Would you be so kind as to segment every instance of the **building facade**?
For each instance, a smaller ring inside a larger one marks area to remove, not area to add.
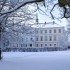
[[[35,47],[41,48],[52,47],[61,47],[59,48],[63,47],[67,47],[67,39],[66,32],[64,27],[57,24],[36,24],[38,25],[34,26],[35,30]]]
[[[36,24],[30,25],[31,29],[30,28],[30,33],[24,33],[19,35],[18,33],[19,36],[16,41],[10,44],[11,48],[15,49],[14,48],[21,50],[20,51],[22,50],[23,51],[36,51],[34,52],[39,51],[47,51],[48,47],[49,49],[52,48],[56,48],[54,49],[55,51],[57,47],[57,49],[61,49],[62,47],[62,49],[67,48],[67,39],[66,32],[64,27],[57,24],[51,24],[39,23],[41,24]]]

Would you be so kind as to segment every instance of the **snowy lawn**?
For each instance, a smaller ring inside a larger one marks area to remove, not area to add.
[[[70,70],[70,51],[54,51],[56,52],[52,51],[54,52],[3,52],[2,55],[3,58],[0,62],[0,70]]]

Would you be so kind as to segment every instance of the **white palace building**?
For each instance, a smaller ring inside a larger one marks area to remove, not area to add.
[[[59,25],[60,24],[50,23],[51,24],[45,23],[38,23],[30,25],[30,33],[25,33],[21,34],[21,36],[17,41],[19,42],[14,41],[16,42],[12,42],[12,44],[10,44],[10,45],[12,49],[16,49],[16,48],[23,51],[42,51],[51,50],[51,48],[54,50],[58,50],[59,48],[59,50],[67,48],[67,44],[68,42],[66,34],[66,31],[64,27]]]
[[[65,31],[64,27],[60,26],[57,24],[50,24],[52,25],[48,24],[37,24],[35,28],[35,33],[36,31],[35,36],[35,46],[38,47],[55,47],[64,46],[64,44],[63,44],[65,40],[64,41],[65,37]]]

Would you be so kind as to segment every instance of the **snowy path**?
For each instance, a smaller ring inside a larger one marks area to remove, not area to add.
[[[32,52],[34,53],[30,52],[31,53],[27,52],[21,52],[23,53],[17,52],[9,52],[3,53],[3,59],[4,60],[0,61],[0,70],[70,70],[70,51],[59,51],[61,52],[57,51],[55,52]]]

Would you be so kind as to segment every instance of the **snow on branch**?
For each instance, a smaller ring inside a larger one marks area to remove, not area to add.
[[[27,4],[32,3],[41,2],[45,0],[24,0],[23,2],[17,5],[13,8],[7,11],[1,12],[0,11],[0,16],[5,14],[13,12],[18,9],[21,8],[21,7],[26,5]]]

